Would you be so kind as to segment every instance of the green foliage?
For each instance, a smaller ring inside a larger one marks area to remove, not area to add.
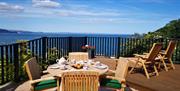
[[[132,38],[143,38],[145,34],[133,33],[135,34],[131,35]]]
[[[19,40],[16,42],[20,44],[20,48],[18,50],[18,54],[20,54],[19,57],[20,55],[20,60],[19,58],[20,64],[20,68],[21,66],[20,71],[20,77],[21,75],[22,79],[26,79],[27,77],[25,70],[24,64],[27,60],[31,58],[31,52],[29,48],[28,50],[28,44],[26,40]]]
[[[137,38],[133,38],[130,40],[131,39],[126,39],[126,43],[124,43],[123,47],[120,53],[121,56],[126,57],[130,57],[135,55],[132,54],[143,54],[145,52],[149,52],[149,51],[151,48],[154,42],[155,43],[162,42],[162,39],[151,39]]]
[[[50,64],[56,63],[56,59],[58,58],[57,53],[58,55],[58,51],[56,47],[48,49],[48,55],[47,59],[48,59],[47,63]]]
[[[154,32],[150,32],[143,37],[148,38],[180,38],[180,19],[175,20],[171,21],[163,27]]]
[[[42,69],[46,69],[48,65],[56,63],[56,59],[58,59],[58,52],[59,52],[56,47],[52,48],[49,48],[48,51],[47,55],[48,54],[47,56],[47,60],[43,60],[41,64],[42,68]]]
[[[14,76],[14,71],[13,73],[14,67],[14,65],[13,64],[9,64],[5,66],[5,69],[8,69],[6,71],[6,75],[10,77],[7,78],[13,78]]]

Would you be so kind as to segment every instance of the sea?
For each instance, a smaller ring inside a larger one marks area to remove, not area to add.
[[[131,37],[131,35],[129,34],[96,34],[90,33],[92,34],[84,33],[41,33],[37,32],[39,33],[0,33],[0,45],[4,45],[9,44],[16,43],[17,40],[31,40],[43,37],[121,37],[125,38],[127,37]]]

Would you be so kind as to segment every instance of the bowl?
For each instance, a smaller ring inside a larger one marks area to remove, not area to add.
[[[82,69],[83,67],[83,65],[81,64],[75,64],[71,66],[77,69]]]

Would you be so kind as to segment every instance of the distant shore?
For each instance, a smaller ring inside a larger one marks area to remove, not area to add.
[[[37,33],[33,32],[35,33],[0,33],[0,45],[15,43],[17,40],[30,40],[39,38],[44,37],[123,37],[123,38],[127,37],[131,37],[130,33],[129,35],[127,34],[96,34],[80,33]]]

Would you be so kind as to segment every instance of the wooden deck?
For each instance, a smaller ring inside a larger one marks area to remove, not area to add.
[[[160,71],[159,74],[159,76],[155,77],[157,76],[150,77],[150,79],[147,79],[145,75],[140,73],[128,74],[127,79],[127,84],[131,87],[140,91],[180,91],[180,65],[177,64],[175,65],[176,69],[174,70],[169,70],[168,72],[164,71]],[[28,82],[28,81],[24,82],[18,83],[13,83],[12,85],[5,87],[7,88],[1,89],[0,90],[1,91],[19,91],[29,91],[30,86]],[[97,57],[94,59],[108,65],[110,69],[114,70],[116,66],[116,60],[118,59],[113,59],[102,57]],[[107,90],[103,90],[101,91],[105,91]],[[54,91],[53,89],[52,91]]]
[[[162,69],[159,73],[159,76],[153,76],[149,78],[151,79],[147,79],[145,75],[141,73],[138,73],[128,74],[127,79],[126,79],[129,86],[139,90],[142,91],[180,91],[180,64],[177,64],[175,65],[176,69],[174,70],[170,70],[167,72],[163,70]],[[95,59],[95,60],[100,61],[103,63],[107,64],[110,68],[111,69],[115,69],[116,62],[114,61],[117,59],[111,59],[100,57],[96,58]]]
[[[127,78],[127,81],[131,83],[132,84],[139,85],[137,86],[142,86],[148,88],[153,91],[180,91],[180,65],[175,65],[176,69],[174,70],[169,70],[168,72],[164,71],[160,71],[159,74],[159,76],[154,76],[149,79],[145,79],[147,78],[142,74],[139,73],[129,74]],[[139,89],[141,88],[136,88]]]

